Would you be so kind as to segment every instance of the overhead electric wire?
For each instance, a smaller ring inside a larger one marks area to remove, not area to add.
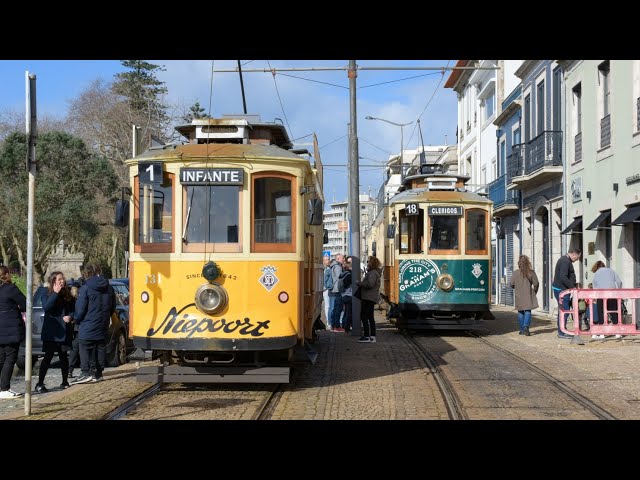
[[[362,141],[390,155],[392,155],[394,154],[390,152],[385,150],[384,149],[369,142],[363,138],[359,136],[358,140],[361,141]]]
[[[281,75],[293,78],[304,80],[311,82],[323,84],[340,88],[348,89],[350,87],[330,83],[328,82],[324,82],[296,76],[279,72],[279,75]]]
[[[345,134],[338,138],[320,147],[319,146],[320,150],[321,150],[326,147],[348,136]]]
[[[392,80],[384,82],[358,87],[359,89],[382,85],[397,82],[408,80],[421,77],[433,75],[440,73],[441,72],[432,72],[430,73],[408,77],[400,79]]]
[[[272,69],[272,75],[274,82],[275,87],[279,102],[280,102],[281,109],[286,122],[289,129],[289,132],[292,138],[294,136],[284,109],[283,103],[278,89],[276,78],[276,74],[275,70]],[[267,60],[270,70],[271,66],[269,61]]]

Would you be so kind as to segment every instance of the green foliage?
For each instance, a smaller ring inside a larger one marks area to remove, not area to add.
[[[96,198],[99,193],[108,198],[115,192],[117,184],[113,168],[107,160],[91,153],[82,140],[64,132],[53,131],[39,135],[36,151],[37,174],[36,179],[34,229],[34,270],[41,275],[46,269],[46,258],[62,237],[67,244],[81,249],[89,243],[98,230],[97,215],[100,209]],[[4,194],[0,197],[0,209],[3,213],[0,229],[0,235],[11,239],[15,248],[23,252],[22,259],[26,258],[28,175],[25,165],[26,151],[26,137],[24,133],[15,133],[8,136],[0,149],[0,185]]]
[[[199,102],[195,102],[190,108],[188,113],[183,116],[183,120],[187,123],[191,123],[192,119],[201,119],[212,118],[206,113],[205,109],[200,106]]]
[[[10,277],[12,277],[12,283],[14,283],[25,296],[26,294],[26,278],[14,274]]]

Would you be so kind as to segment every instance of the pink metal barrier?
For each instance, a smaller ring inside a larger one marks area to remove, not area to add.
[[[570,314],[573,319],[574,330],[572,331],[566,329],[562,320],[559,327],[563,333],[577,335],[640,335],[640,331],[637,327],[637,314],[635,306],[635,300],[640,298],[640,288],[638,289],[572,289],[562,291],[559,295],[559,304],[560,318],[563,320],[565,313],[568,319]],[[581,300],[585,300],[587,310],[589,314],[589,324],[590,330],[580,330],[581,325],[579,304]],[[603,300],[603,306],[604,320],[603,324],[594,324],[593,319],[598,314],[596,300]],[[563,299],[566,295],[571,297],[571,308],[567,310],[562,309]],[[607,300],[615,300],[616,308],[608,309]],[[611,317],[617,313],[618,324],[614,324]],[[625,300],[626,312],[623,306],[623,300]]]

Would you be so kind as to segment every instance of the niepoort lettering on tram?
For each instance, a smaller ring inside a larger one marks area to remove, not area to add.
[[[451,215],[454,216],[463,216],[463,206],[428,206],[428,215],[431,216]]]
[[[182,185],[243,185],[243,169],[199,168],[180,168],[180,177]]]
[[[196,305],[192,303],[185,306],[179,312],[173,306],[163,321],[156,329],[150,328],[147,332],[147,336],[152,337],[161,332],[160,335],[165,335],[170,332],[174,334],[186,334],[183,338],[191,338],[194,334],[208,332],[214,333],[218,331],[229,334],[233,333],[238,335],[256,337],[264,335],[263,329],[268,329],[270,320],[252,322],[249,318],[235,320],[203,318],[195,317],[188,313],[186,313],[179,318],[181,313],[185,310]]]

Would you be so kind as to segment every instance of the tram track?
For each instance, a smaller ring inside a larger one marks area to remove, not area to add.
[[[162,385],[161,383],[156,383],[138,395],[129,400],[122,405],[115,409],[104,417],[104,420],[118,420],[126,415],[130,411],[160,392]]]
[[[512,352],[489,341],[473,332],[467,332],[468,335],[481,341],[490,347],[514,359],[527,369],[543,377],[551,383],[554,387],[562,392],[599,419],[608,420],[618,420],[615,416],[594,402],[549,373],[532,364],[525,359]]]
[[[443,399],[450,420],[467,420],[468,417],[463,408],[460,400],[453,387],[431,354],[415,339],[405,332],[404,337],[408,344],[412,346],[415,353],[425,362],[437,385]]]

